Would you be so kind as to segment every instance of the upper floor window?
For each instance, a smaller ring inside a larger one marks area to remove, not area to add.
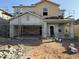
[[[43,16],[47,16],[48,14],[48,8],[43,8]]]

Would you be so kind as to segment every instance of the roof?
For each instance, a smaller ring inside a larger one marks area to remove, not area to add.
[[[43,0],[35,4],[32,4],[35,6],[41,3],[46,1],[47,2],[48,2],[57,6],[59,6],[59,4],[46,0]]]
[[[28,6],[20,5],[22,6],[18,5],[20,6],[13,6],[13,8],[17,8],[15,7],[21,8],[32,7],[34,6]]]
[[[64,19],[63,16],[52,16],[50,17],[45,17],[45,19]]]
[[[9,13],[1,9],[0,10],[3,11],[3,14],[13,17],[14,16]]]
[[[37,14],[34,12],[26,12],[22,14],[21,14],[10,19],[11,20],[15,19],[24,15],[28,13],[38,17],[41,18],[42,18],[42,16]]]
[[[25,7],[23,8],[28,7],[33,7],[41,3],[46,1],[47,2],[48,2],[57,6],[59,6],[59,4],[46,0],[43,0],[39,2],[31,5],[32,6],[25,6],[21,4],[18,6],[13,6],[13,8],[20,7],[18,8],[22,8]]]
[[[50,23],[65,23],[63,24],[68,23],[72,21],[68,19],[47,19],[49,20],[45,19],[42,21]]]

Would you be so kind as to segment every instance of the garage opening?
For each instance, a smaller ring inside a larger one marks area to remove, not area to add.
[[[42,26],[27,26],[23,25],[21,26],[15,26],[15,36],[19,36],[17,35],[22,36],[42,36]],[[19,27],[20,27],[20,28],[19,29]]]

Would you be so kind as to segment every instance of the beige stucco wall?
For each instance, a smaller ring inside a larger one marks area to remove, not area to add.
[[[75,36],[79,37],[79,24],[76,24],[74,25],[75,29]]]
[[[59,7],[58,6],[51,3],[44,1],[46,2],[43,2],[39,4],[37,4],[34,8],[34,12],[36,12],[38,14],[43,16],[43,9],[44,7],[48,8],[48,16],[55,16],[59,15]]]
[[[69,26],[66,25],[64,28],[64,33],[65,35],[69,35]]]
[[[74,24],[74,36],[79,37],[79,24]],[[69,26],[65,26],[65,31],[64,29],[65,35],[67,35],[69,34]]]

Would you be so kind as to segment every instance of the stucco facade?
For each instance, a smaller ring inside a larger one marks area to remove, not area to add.
[[[74,33],[75,31],[75,36],[79,38],[79,23],[75,23],[77,24],[74,24],[75,29]]]

